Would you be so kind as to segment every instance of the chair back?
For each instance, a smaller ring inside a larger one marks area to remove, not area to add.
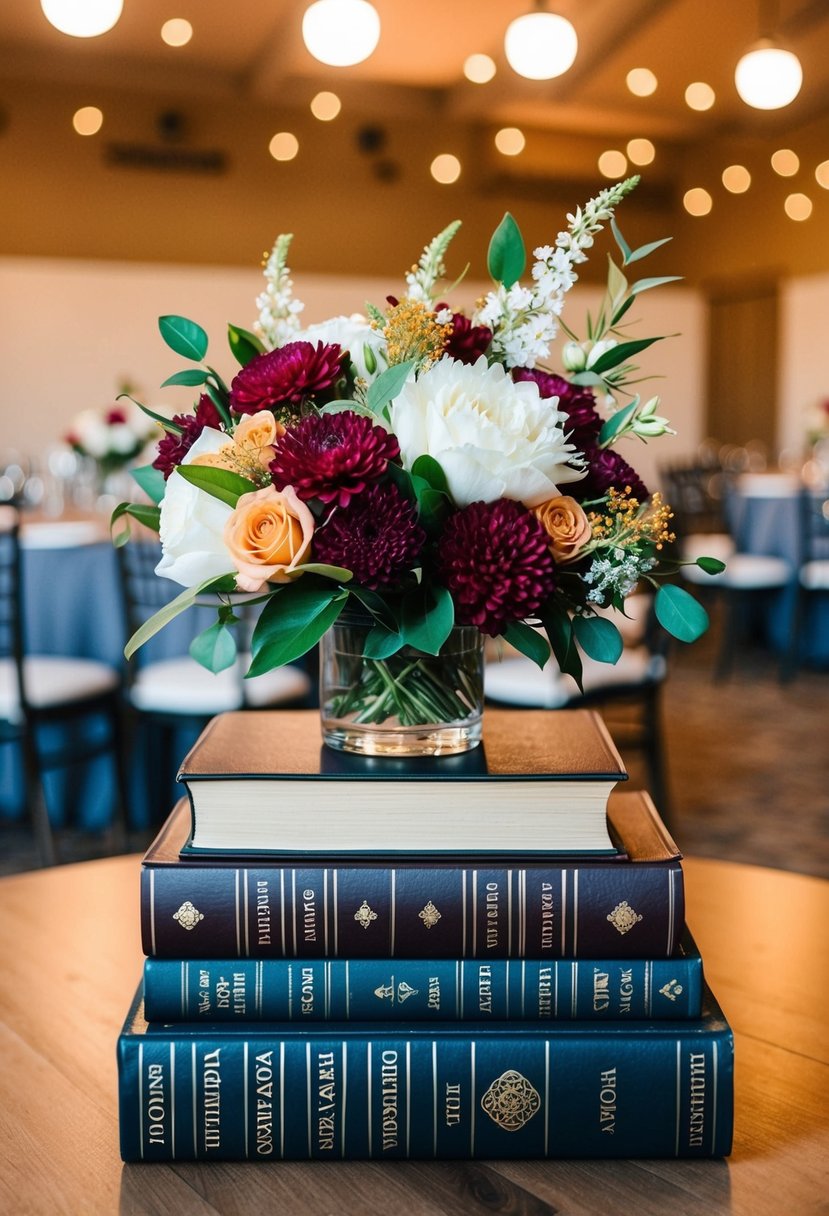
[[[15,509],[10,506],[3,506],[0,510],[0,659],[10,680],[10,693],[13,689],[16,696],[15,711],[24,716],[27,709],[25,690],[23,661],[25,648],[24,639],[24,615],[22,597],[22,563],[19,533],[19,518]]]
[[[829,487],[817,488],[811,487],[803,490],[800,496],[800,542],[799,565],[808,562],[829,560]]]
[[[674,512],[674,529],[680,538],[697,533],[719,533],[728,531],[724,516],[725,474],[721,467],[696,463],[669,465],[660,471],[665,497]]]

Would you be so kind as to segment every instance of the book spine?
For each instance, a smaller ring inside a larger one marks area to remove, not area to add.
[[[732,1039],[728,1030],[659,1036],[649,1040],[628,1030],[555,1036],[531,1031],[482,1037],[395,1033],[341,1036],[335,1027],[287,1039],[278,1032],[224,1037],[215,1029],[177,1037],[167,1031],[122,1037],[119,1043],[120,1148],[125,1161],[244,1160],[615,1157],[719,1157],[730,1152],[732,1118]]]
[[[291,1021],[308,1024],[329,1021],[523,1021],[657,1018],[661,1020],[687,1019],[700,1017],[702,968],[699,955],[665,960],[513,960],[245,960],[184,960],[146,959],[144,969],[145,1017],[154,1022],[195,1021]]]
[[[666,958],[675,952],[684,921],[684,885],[680,864],[596,863],[589,865],[486,869],[413,867],[394,869],[375,867],[320,868],[207,866],[188,864],[143,867],[141,909],[143,947],[146,955],[179,959],[230,958],[528,958]]]

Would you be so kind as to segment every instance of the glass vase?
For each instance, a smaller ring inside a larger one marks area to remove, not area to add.
[[[387,659],[369,659],[364,654],[365,642],[374,625],[370,618],[345,613],[322,638],[320,645],[320,705],[323,742],[336,750],[375,755],[435,755],[460,753],[475,747],[481,740],[483,707],[483,637],[475,627],[455,626],[436,657],[408,645]]]

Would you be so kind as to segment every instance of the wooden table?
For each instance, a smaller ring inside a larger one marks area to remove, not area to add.
[[[688,919],[705,959],[706,973],[736,1032],[736,1122],[734,1154],[729,1161],[277,1164],[273,1165],[121,1165],[117,1141],[115,1040],[141,970],[138,928],[138,857],[123,857],[0,879],[0,1209],[3,1213],[134,1214],[274,1213],[309,1216],[392,1213],[396,1216],[472,1216],[495,1212],[535,1214],[710,1216],[714,1213],[795,1216],[827,1211],[829,1058],[827,1015],[829,884],[814,878],[709,860],[687,860]]]

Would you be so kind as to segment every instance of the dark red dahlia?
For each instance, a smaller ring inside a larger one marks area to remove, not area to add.
[[[374,483],[357,497],[352,498],[347,507],[334,512],[326,524],[318,528],[314,535],[314,557],[316,561],[344,567],[352,571],[355,583],[370,589],[389,588],[415,564],[425,542],[426,534],[418,524],[416,507],[400,493],[393,483]]]
[[[602,449],[592,447],[583,450],[588,463],[586,476],[581,480],[570,484],[567,489],[575,499],[582,501],[603,498],[611,487],[621,491],[630,486],[632,495],[642,503],[649,497],[649,491],[632,466],[614,448]]]
[[[399,457],[399,446],[395,437],[366,417],[349,410],[334,414],[314,414],[289,427],[277,443],[275,456],[269,466],[274,485],[280,490],[291,484],[301,500],[315,499],[345,507],[354,495],[363,493],[367,485],[378,480],[384,474],[388,461]]]
[[[438,545],[438,573],[454,598],[456,623],[475,625],[481,632],[494,636],[501,634],[509,623],[535,614],[555,588],[555,567],[545,530],[535,516],[517,502],[503,498],[491,503],[476,502],[457,512],[447,521]]]
[[[175,415],[172,420],[184,429],[181,433],[167,432],[158,444],[156,457],[152,463],[153,467],[162,471],[166,481],[176,466],[180,464],[205,427],[221,429],[222,425],[221,418],[216,407],[208,395],[204,394],[200,398],[194,414]]]
[[[488,351],[493,335],[492,330],[486,326],[475,326],[468,317],[460,313],[453,313],[452,330],[445,349],[445,354],[466,364],[474,364],[479,357]]]
[[[320,394],[331,388],[344,373],[345,354],[339,345],[296,341],[255,357],[233,378],[230,390],[230,407],[237,414],[253,414],[263,409],[277,410],[285,406],[299,406],[305,398]]]
[[[558,409],[568,415],[568,421],[564,423],[564,430],[580,452],[586,446],[593,446],[602,427],[602,419],[596,410],[593,394],[587,388],[572,384],[560,376],[533,369],[517,368],[513,370],[513,379],[517,381],[533,381],[538,385],[540,396],[544,398],[555,396],[559,398]]]

